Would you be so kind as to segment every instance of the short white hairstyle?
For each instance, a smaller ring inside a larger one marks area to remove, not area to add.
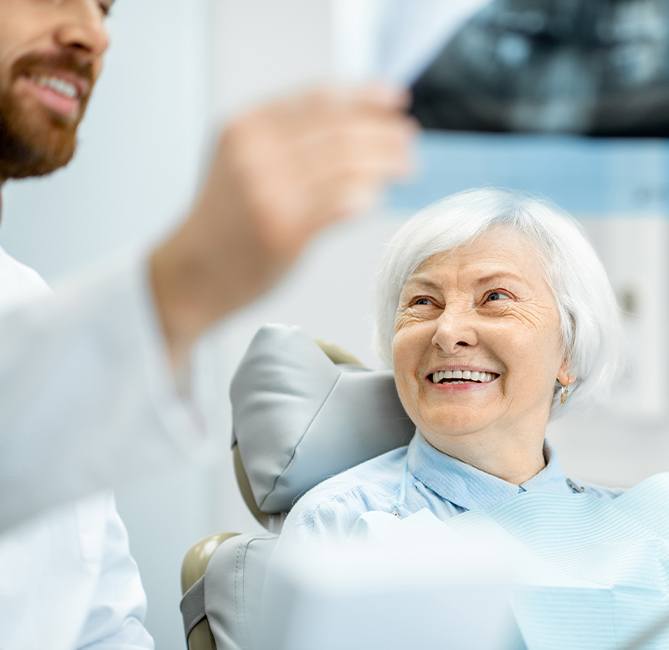
[[[400,294],[406,282],[424,261],[436,254],[445,252],[469,242],[492,227],[502,224],[515,229],[535,244],[558,308],[565,356],[570,360],[570,374],[576,377],[569,403],[598,401],[607,397],[622,365],[622,333],[621,314],[605,269],[578,222],[565,212],[546,201],[525,193],[496,188],[483,188],[464,191],[447,197],[419,212],[400,228],[387,245],[377,276],[375,346],[380,357],[388,366],[392,366],[392,343]],[[550,417],[566,409],[555,409],[559,401],[559,386],[556,382]]]

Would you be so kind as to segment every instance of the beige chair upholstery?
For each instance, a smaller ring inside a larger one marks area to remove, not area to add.
[[[204,574],[210,559],[219,546],[227,540],[237,535],[237,533],[222,533],[204,538],[192,546],[187,552],[182,562],[181,577],[181,584],[182,594],[187,592]],[[208,622],[205,618],[193,628],[188,636],[188,650],[217,650]]]

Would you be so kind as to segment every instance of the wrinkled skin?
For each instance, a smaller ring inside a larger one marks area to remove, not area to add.
[[[539,256],[531,243],[525,237],[508,227],[495,226],[471,243],[427,259],[408,280],[401,293],[393,345],[395,377],[400,398],[409,415],[433,446],[489,472],[507,479],[527,480],[544,466],[542,447],[556,380],[565,385],[573,382],[564,350],[557,307]],[[478,384],[435,384],[429,379],[434,370],[466,366],[499,375],[492,382]]]

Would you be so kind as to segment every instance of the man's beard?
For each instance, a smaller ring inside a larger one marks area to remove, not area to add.
[[[80,99],[80,114],[75,120],[69,121],[41,106],[34,110],[26,110],[21,99],[12,95],[12,84],[21,76],[37,72],[47,74],[65,70],[74,72],[88,81],[92,88],[93,76],[91,64],[79,62],[75,56],[66,52],[56,57],[28,56],[20,60],[13,66],[7,88],[0,88],[0,179],[16,179],[44,175],[66,165],[73,157],[76,147],[77,128],[82,118],[89,96]]]

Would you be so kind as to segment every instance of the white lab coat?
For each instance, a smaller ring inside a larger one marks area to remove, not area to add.
[[[146,609],[146,601],[136,564],[129,554],[126,531],[115,509],[112,495],[106,494],[61,507],[5,534],[0,539],[0,649],[5,650],[70,650],[82,648],[89,650],[142,650],[154,648],[153,641],[143,625]]]
[[[106,493],[55,508],[0,535],[0,649],[5,650],[67,650],[84,647],[97,650],[146,649],[155,647],[143,624],[146,608],[145,596],[136,565],[129,552],[126,531],[116,511],[112,494]],[[5,307],[25,303],[48,292],[46,285],[35,272],[17,262],[0,249],[0,304]],[[60,486],[54,484],[59,471],[48,471],[43,474],[24,465],[24,481],[33,487],[29,492],[60,493]],[[28,381],[17,378],[18,384],[28,390],[20,405],[44,414],[34,418],[34,427],[51,411],[54,418],[53,404],[41,405],[36,394],[44,394],[50,383],[31,391]],[[72,405],[67,405],[62,420],[52,419],[45,434],[56,438],[62,429],[75,429],[80,436],[88,434],[80,428]],[[25,456],[30,457],[30,445],[39,444],[39,438],[21,439],[21,431],[3,430],[5,449],[9,443],[24,447]],[[24,506],[24,493],[18,488],[3,496],[3,502],[13,501],[17,510]],[[12,408],[7,401],[7,394],[17,392],[4,385],[0,395],[0,409],[5,413]],[[55,455],[52,464],[70,466]],[[47,460],[36,450],[32,455],[43,463]],[[61,369],[62,382],[68,381],[67,369]],[[27,506],[31,515],[37,509],[34,503]],[[37,340],[34,348],[48,350],[48,345],[42,348]],[[65,456],[78,456],[64,449]],[[5,339],[5,346],[12,346],[12,341]],[[29,349],[25,356],[29,359],[33,356]]]
[[[51,295],[35,297],[35,287],[45,285],[36,273],[15,261],[0,248],[0,299],[6,306],[0,309],[0,496],[0,532],[25,521],[36,514],[71,501],[184,462],[190,456],[207,454],[202,445],[205,436],[191,401],[181,399],[166,357],[161,332],[154,311],[143,257],[119,260],[67,284]]]

